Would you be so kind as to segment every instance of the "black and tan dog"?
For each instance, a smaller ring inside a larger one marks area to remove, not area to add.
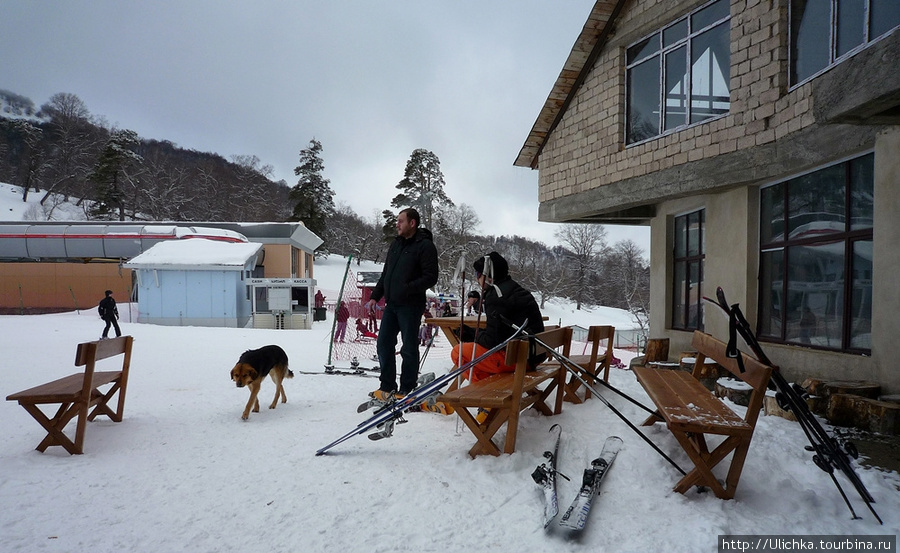
[[[283,349],[276,345],[269,345],[258,349],[245,351],[240,357],[238,362],[231,371],[231,379],[240,387],[248,386],[250,390],[250,397],[241,417],[247,421],[250,411],[259,412],[259,402],[257,398],[261,383],[267,375],[271,375],[272,379],[276,384],[276,391],[274,399],[269,408],[274,410],[280,397],[283,404],[287,399],[282,383],[285,378],[293,378],[294,374],[288,367],[288,358]]]

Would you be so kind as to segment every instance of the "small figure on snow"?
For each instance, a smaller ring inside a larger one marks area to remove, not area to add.
[[[113,326],[117,337],[121,337],[121,331],[117,321],[119,316],[112,290],[106,290],[104,299],[99,302],[98,308],[98,312],[101,318],[106,324],[102,334],[101,339],[107,339],[109,330],[111,325]]]

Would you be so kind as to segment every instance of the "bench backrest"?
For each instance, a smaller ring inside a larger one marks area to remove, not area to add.
[[[77,347],[75,362],[75,366],[86,366],[91,360],[95,361],[115,356],[130,351],[133,338],[129,336],[116,337],[118,338],[81,343]]]
[[[736,358],[726,356],[726,344],[710,335],[696,330],[693,336],[692,345],[703,357],[696,360],[694,368],[695,372],[702,368],[704,359],[710,358],[738,378],[752,387],[758,392],[764,392],[768,384],[773,368],[741,352],[745,371],[741,372]]]
[[[536,334],[535,337],[555,351],[562,346],[563,349],[562,354],[568,358],[570,348],[573,330],[570,326],[549,330]],[[529,355],[529,339],[522,339],[520,340],[514,340],[506,347],[506,365],[518,365],[519,362],[527,362]],[[534,353],[538,354],[548,352],[547,348],[536,343]]]

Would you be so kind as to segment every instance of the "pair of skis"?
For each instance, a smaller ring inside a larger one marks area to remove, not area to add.
[[[469,362],[462,365],[456,369],[429,382],[417,388],[402,398],[392,400],[382,405],[378,405],[368,402],[360,406],[377,407],[375,413],[369,418],[362,422],[354,429],[327,445],[317,450],[316,455],[322,455],[332,448],[357,435],[376,429],[376,431],[370,435],[370,439],[376,440],[391,436],[395,423],[405,421],[401,415],[407,411],[422,404],[439,393],[442,388],[476,364],[506,347],[508,343],[521,336],[528,323],[527,319],[519,326],[514,326],[515,332],[508,338]]]
[[[622,439],[616,436],[609,436],[606,441],[599,457],[593,460],[590,465],[584,470],[581,487],[576,497],[560,519],[558,525],[569,530],[580,531],[585,527],[591,507],[604,478],[622,445]],[[544,456],[547,460],[536,468],[532,475],[535,482],[542,487],[544,498],[544,509],[543,524],[546,529],[559,512],[556,484],[556,474],[568,480],[568,478],[557,470],[557,461],[562,427],[556,424],[551,427],[550,432],[557,431],[553,450],[545,451]]]

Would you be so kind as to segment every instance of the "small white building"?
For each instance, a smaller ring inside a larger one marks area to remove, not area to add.
[[[123,265],[137,273],[136,286],[139,309],[138,322],[174,326],[245,327],[252,317],[252,303],[249,279],[263,247],[261,243],[220,241],[202,238],[162,241]]]

